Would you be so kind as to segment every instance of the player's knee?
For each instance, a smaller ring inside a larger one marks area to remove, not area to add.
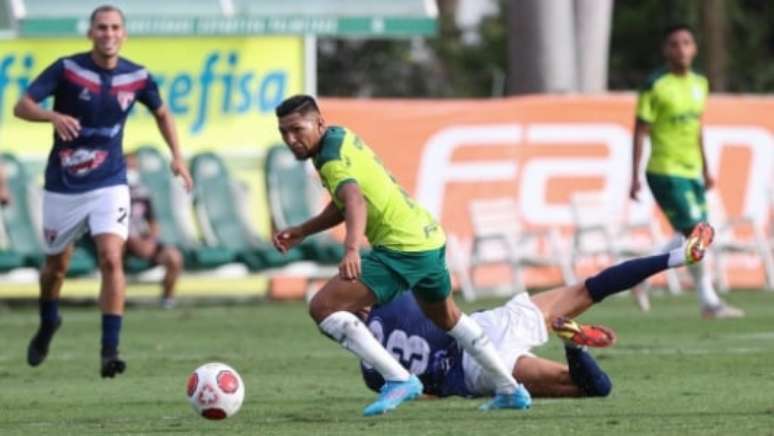
[[[69,265],[72,246],[61,253],[53,255],[47,255],[41,269],[41,275],[51,277],[64,277]]]
[[[165,249],[166,267],[170,270],[174,272],[180,272],[183,267],[183,259],[181,253],[175,248],[170,247]]]
[[[318,325],[332,313],[333,311],[322,296],[318,292],[312,299],[309,303],[308,312],[310,316]]]
[[[448,299],[437,302],[426,302],[417,297],[417,301],[425,315],[438,327],[445,331],[449,331],[458,323],[462,313],[453,300]]]
[[[58,280],[64,280],[67,270],[67,263],[58,261],[56,262],[46,262],[41,271],[41,276],[45,281]]]
[[[123,266],[122,261],[122,257],[119,251],[112,250],[106,250],[99,253],[99,264],[100,270],[103,274],[114,273],[118,271],[122,271]]]

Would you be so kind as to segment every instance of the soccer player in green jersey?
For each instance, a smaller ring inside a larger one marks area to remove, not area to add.
[[[306,237],[345,222],[345,254],[339,265],[339,274],[326,283],[310,302],[309,312],[321,331],[379,372],[386,381],[377,400],[364,409],[365,416],[382,414],[421,394],[424,386],[389,353],[355,314],[366,307],[385,304],[407,289],[412,290],[422,311],[436,325],[451,335],[481,366],[495,387],[495,397],[481,409],[527,409],[532,402],[528,391],[512,377],[511,371],[501,360],[494,346],[478,324],[461,312],[450,296],[451,284],[445,261],[445,234],[431,214],[411,199],[384,167],[372,150],[356,135],[346,128],[326,125],[314,98],[300,94],[286,100],[276,108],[280,132],[285,143],[298,160],[311,159],[332,199],[320,214],[297,226],[282,230],[274,235],[273,243],[282,253],[297,245]],[[360,249],[366,236],[373,250],[361,258]]]
[[[651,154],[646,169],[646,180],[656,201],[667,217],[677,234],[667,247],[667,251],[680,245],[696,224],[707,220],[707,209],[704,191],[712,188],[714,182],[708,170],[703,143],[701,119],[709,90],[707,78],[691,70],[692,63],[697,53],[697,47],[691,28],[683,24],[670,27],[665,33],[663,50],[667,65],[651,75],[639,93],[637,104],[633,148],[631,199],[637,200],[641,188],[638,173],[640,166],[644,139],[649,133],[651,141]],[[701,262],[688,267],[698,292],[703,318],[726,318],[743,316],[745,312],[726,304],[718,297],[708,271]]]

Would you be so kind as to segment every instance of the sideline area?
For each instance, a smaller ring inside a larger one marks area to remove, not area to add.
[[[176,298],[195,297],[216,297],[239,296],[267,297],[268,279],[257,275],[231,278],[184,275],[179,280],[176,292]],[[62,298],[96,298],[99,287],[99,277],[90,277],[88,278],[66,278],[62,291]],[[29,281],[21,283],[3,283],[0,292],[0,299],[36,298],[38,294],[38,285],[36,281]],[[128,282],[127,287],[127,299],[130,300],[134,297],[158,297],[160,293],[160,285],[156,283]]]

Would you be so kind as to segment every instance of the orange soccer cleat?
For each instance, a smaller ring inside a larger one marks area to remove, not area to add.
[[[690,236],[686,241],[684,246],[685,252],[685,264],[690,265],[698,262],[702,260],[705,254],[706,250],[713,241],[715,231],[711,225],[705,222],[701,222],[694,227]]]
[[[608,347],[616,342],[616,335],[612,329],[599,325],[590,325],[580,324],[571,319],[563,317],[558,317],[552,324],[552,329],[563,341],[580,346],[586,346],[600,348]]]

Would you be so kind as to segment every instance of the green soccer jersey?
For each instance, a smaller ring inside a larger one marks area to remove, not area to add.
[[[683,76],[678,76],[666,70],[661,70],[652,75],[638,96],[636,118],[650,124],[651,154],[647,167],[649,173],[694,178],[701,177],[703,165],[699,141],[701,125],[701,119],[708,94],[708,82],[706,78],[692,71]]]
[[[441,227],[429,212],[412,200],[384,167],[373,151],[354,133],[342,127],[330,126],[322,138],[319,151],[314,158],[314,164],[321,177],[323,184],[330,194],[336,206],[341,210],[344,206],[336,195],[338,189],[347,183],[357,183],[366,201],[367,215],[366,234],[371,246],[406,252],[417,252],[437,249],[445,245],[445,235]]]

